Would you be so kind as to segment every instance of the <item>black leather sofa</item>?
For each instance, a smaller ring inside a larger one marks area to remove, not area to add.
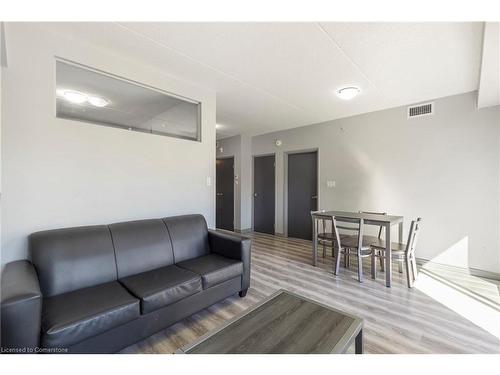
[[[186,215],[173,217],[94,226],[59,229],[34,233],[29,238],[30,261],[22,260],[6,264],[2,276],[1,325],[1,344],[3,352],[46,352],[109,353],[118,351],[190,315],[238,292],[241,298],[245,296],[250,283],[250,262],[251,240],[245,237],[209,230],[202,215]]]

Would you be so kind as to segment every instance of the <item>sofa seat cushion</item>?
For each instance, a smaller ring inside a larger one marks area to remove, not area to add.
[[[201,276],[203,284],[203,289],[206,289],[243,274],[243,262],[214,254],[207,255],[177,263],[177,266],[181,267],[198,274]]]
[[[42,328],[42,346],[47,347],[67,347],[133,320],[140,317],[139,300],[134,297],[121,285],[116,281],[111,282],[43,299]]]
[[[202,291],[202,285],[200,275],[174,265],[168,266],[120,279],[120,281],[132,294],[141,300],[141,310],[142,314],[146,314],[199,292]]]

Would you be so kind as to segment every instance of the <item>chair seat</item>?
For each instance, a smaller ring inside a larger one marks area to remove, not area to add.
[[[141,313],[145,314],[171,304],[201,291],[202,287],[201,277],[197,274],[174,265],[170,265],[121,279],[120,282],[135,296],[141,300]]]
[[[140,316],[139,305],[139,300],[135,298],[121,285],[116,281],[99,285],[43,299],[42,326],[42,346],[47,348],[62,347],[67,347],[133,320]]]
[[[341,238],[341,243],[342,247],[347,248],[352,248],[354,249],[358,247],[358,236],[356,235],[349,235],[344,238]],[[379,240],[377,237],[373,236],[363,236],[362,246],[362,250],[369,250],[371,244]]]
[[[211,254],[191,259],[178,263],[176,265],[200,275],[202,279],[203,289],[206,289],[243,274],[243,263],[240,261],[228,258],[215,254]]]
[[[406,244],[401,243],[391,242],[391,251],[394,252],[403,252],[403,254],[406,250]],[[386,242],[384,240],[378,239],[371,244],[372,248],[376,248],[378,250],[385,250],[386,246]]]

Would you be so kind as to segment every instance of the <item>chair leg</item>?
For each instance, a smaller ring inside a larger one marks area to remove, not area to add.
[[[403,273],[403,266],[402,262],[398,262],[398,271],[399,273]]]
[[[379,252],[379,259],[381,271],[384,272],[385,268],[385,260],[382,255],[384,253],[380,251]]]
[[[335,253],[335,257],[334,270],[334,274],[337,275],[338,275],[339,268],[340,264],[340,256],[341,251],[339,247],[338,246],[333,250]]]
[[[371,258],[371,275],[372,279],[376,279],[376,260],[376,256],[374,248],[372,251]]]
[[[327,257],[326,256],[326,245],[324,241],[323,243],[323,258]]]
[[[344,267],[347,268],[349,267],[349,249],[346,248],[344,251]]]
[[[409,257],[405,257],[404,262],[406,270],[406,272],[408,288],[412,288],[413,286],[413,279],[412,270],[410,267],[410,261]],[[402,264],[402,262],[399,262],[399,264]]]
[[[357,254],[358,260],[358,280],[361,284],[363,281],[363,276],[362,263],[362,259],[361,252],[358,248]]]
[[[416,281],[418,274],[416,262],[416,259],[414,257],[410,257],[410,260],[413,273],[413,280]]]

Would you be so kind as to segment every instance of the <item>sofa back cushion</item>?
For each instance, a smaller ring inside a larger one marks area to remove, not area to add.
[[[108,227],[104,225],[59,229],[39,232],[31,234],[29,240],[29,246],[30,256],[38,275],[43,296],[48,297],[112,281],[117,279],[115,256],[111,237]]]
[[[208,230],[206,222],[202,215],[182,215],[163,219],[168,229],[172,242],[175,263],[205,255],[210,253],[208,239]]]
[[[173,264],[174,259],[170,237],[165,224],[161,219],[152,219],[150,220],[145,220],[117,223],[109,225],[115,249],[118,278],[122,278],[165,266]]]

